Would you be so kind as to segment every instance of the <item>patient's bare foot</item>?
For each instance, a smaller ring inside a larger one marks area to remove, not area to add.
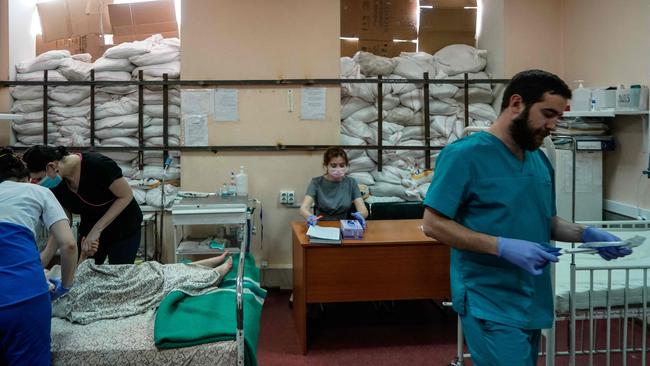
[[[233,265],[232,257],[229,257],[224,263],[218,266],[215,270],[219,273],[221,277],[225,276],[231,269]]]
[[[193,264],[203,265],[208,267],[215,268],[219,265],[223,263],[224,263],[225,259],[231,254],[227,251],[225,251],[225,252],[218,256],[193,262]]]

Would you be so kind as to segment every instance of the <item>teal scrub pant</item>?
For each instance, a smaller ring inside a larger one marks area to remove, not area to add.
[[[477,366],[536,366],[541,336],[541,329],[530,330],[518,328],[477,318],[467,314],[461,318],[465,340],[468,346],[473,364]]]

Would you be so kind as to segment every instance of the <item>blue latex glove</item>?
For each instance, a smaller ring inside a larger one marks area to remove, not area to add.
[[[359,222],[365,231],[366,225],[366,221],[365,219],[360,212],[354,212],[350,215]]]
[[[69,292],[69,289],[64,287],[62,284],[60,279],[56,278],[49,279],[49,281],[55,285],[55,289],[51,291],[50,290],[51,301],[53,301],[64,295]]]
[[[319,218],[315,215],[310,215],[306,220],[307,225],[309,226],[313,226],[317,225],[318,219]]]
[[[582,243],[595,242],[600,242],[621,241],[620,238],[602,229],[592,227],[588,227],[583,231],[582,238]],[[632,249],[624,247],[616,247],[606,247],[596,248],[599,254],[603,259],[608,260],[614,259],[628,255],[632,253]]]
[[[547,252],[541,245],[533,242],[523,240],[497,237],[498,249],[498,256],[534,275],[539,275],[543,273],[543,268],[550,262],[558,262],[557,256],[552,253]]]

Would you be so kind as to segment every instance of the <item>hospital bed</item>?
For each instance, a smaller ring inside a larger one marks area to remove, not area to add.
[[[244,330],[256,327],[251,334],[255,344],[259,328],[259,321],[252,323],[252,319],[259,319],[262,309],[253,310],[247,304],[246,311],[248,319],[245,328],[244,319],[244,310],[245,294],[250,301],[251,269],[259,278],[259,271],[254,266],[254,261],[250,255],[241,254],[234,267],[237,275],[226,276],[219,287],[235,293],[235,301],[232,305],[232,317],[236,319],[236,328],[231,332],[235,334],[232,340],[225,340],[186,347],[167,349],[158,349],[154,342],[154,333],[155,311],[120,319],[102,320],[85,325],[77,324],[58,318],[52,318],[52,361],[54,365],[229,365],[257,365],[254,352],[246,351],[249,347],[245,343]],[[247,253],[248,240],[242,240],[241,253]],[[181,328],[187,324],[178,324]]]
[[[639,235],[646,238],[645,244],[635,249],[632,255],[612,261],[604,261],[600,256],[587,254],[563,255],[554,269],[554,290],[556,318],[555,326],[551,329],[543,331],[544,339],[541,349],[547,366],[551,366],[564,357],[568,357],[568,365],[591,365],[595,363],[609,365],[647,365],[649,344],[647,335],[650,322],[650,292],[648,276],[650,269],[650,221],[631,221],[614,221],[580,222],[588,225],[603,228],[624,239]],[[462,366],[471,355],[465,352],[462,327],[459,318],[458,323],[457,355],[451,366]],[[558,334],[562,334],[562,339],[566,338],[566,342],[558,343]],[[559,243],[558,246],[569,247],[568,243]]]

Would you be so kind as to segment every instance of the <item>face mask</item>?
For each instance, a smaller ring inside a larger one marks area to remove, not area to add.
[[[339,179],[344,177],[346,173],[346,168],[328,168],[328,173],[334,178],[335,178]]]
[[[52,189],[59,185],[62,181],[62,178],[58,173],[55,178],[51,178],[47,175],[42,178],[38,183],[40,185],[44,187]]]

